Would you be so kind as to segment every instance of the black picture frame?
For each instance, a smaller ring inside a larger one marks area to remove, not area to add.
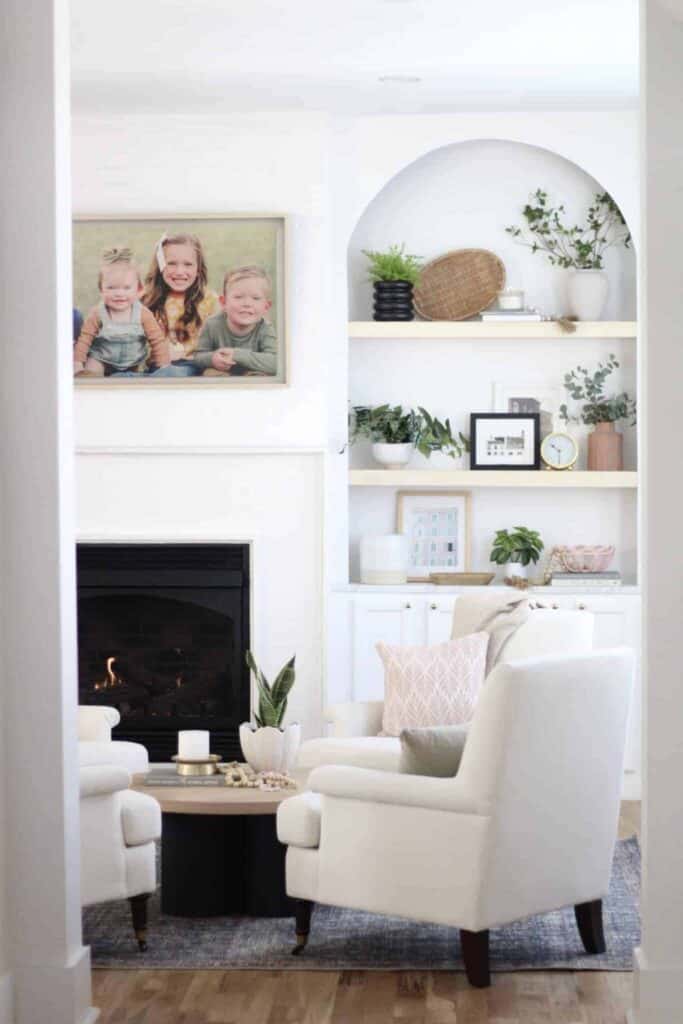
[[[492,470],[540,470],[540,413],[493,413],[472,413],[470,417],[470,469],[483,471]],[[532,461],[521,463],[502,460],[498,462],[481,462],[477,460],[478,439],[481,435],[481,429],[480,425],[482,421],[530,422],[533,426]]]

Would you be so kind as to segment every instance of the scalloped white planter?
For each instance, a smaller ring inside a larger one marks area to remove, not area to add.
[[[292,723],[283,729],[272,727],[258,728],[250,723],[245,722],[239,726],[239,737],[245,759],[255,772],[268,771],[288,772],[294,765],[300,744],[301,730],[299,723]]]
[[[410,461],[414,451],[414,443],[401,443],[393,444],[376,442],[372,444],[372,455],[374,460],[382,465],[387,469],[403,469]]]

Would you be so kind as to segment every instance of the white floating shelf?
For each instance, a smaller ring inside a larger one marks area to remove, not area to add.
[[[403,322],[349,322],[349,338],[363,340],[441,339],[452,340],[471,340],[484,339],[509,340],[560,339],[564,340],[583,339],[636,339],[637,323],[633,321],[619,321],[577,322],[575,332],[564,332],[556,322],[505,323],[473,321],[416,321]]]
[[[491,471],[463,470],[361,470],[350,470],[349,480],[350,486],[416,488],[491,487],[559,488],[634,489],[638,484],[638,474],[634,471],[608,472],[586,471],[540,471],[496,470]]]

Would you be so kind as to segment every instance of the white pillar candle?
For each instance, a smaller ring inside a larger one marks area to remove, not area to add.
[[[202,730],[187,730],[178,732],[178,755],[181,760],[209,760],[209,732]]]

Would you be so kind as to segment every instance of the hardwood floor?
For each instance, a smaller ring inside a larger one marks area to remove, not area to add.
[[[494,974],[491,989],[476,990],[469,987],[463,973],[368,972],[140,971],[93,971],[93,1002],[101,1008],[100,1024],[385,1024],[394,1020],[403,1024],[624,1024],[632,999],[632,974],[616,972],[521,972]],[[622,804],[619,832],[621,838],[640,833],[640,804],[631,802]]]

